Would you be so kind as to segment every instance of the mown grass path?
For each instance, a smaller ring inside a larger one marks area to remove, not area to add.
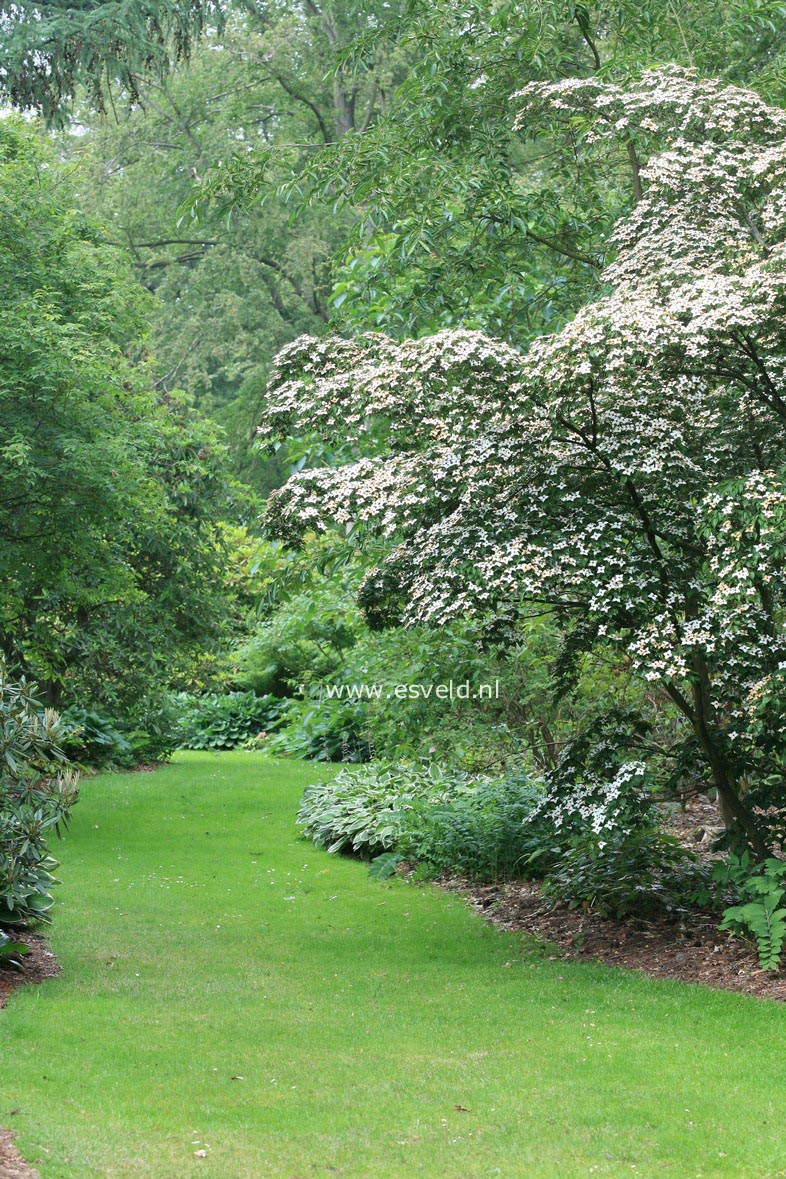
[[[185,754],[157,773],[103,777],[86,783],[71,833],[61,848],[63,886],[51,940],[64,968],[62,978],[19,992],[0,1016],[0,1124],[16,1129],[20,1147],[46,1179],[105,1177],[256,1179],[261,1176],[509,1177],[598,1176],[786,1176],[786,1007],[590,966],[549,960],[521,939],[486,926],[459,898],[397,881],[384,885],[369,881],[363,865],[318,852],[298,839],[292,819],[303,787],[319,771],[312,766],[240,754]]]

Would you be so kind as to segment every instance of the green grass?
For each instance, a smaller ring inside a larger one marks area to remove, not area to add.
[[[293,820],[301,789],[320,772],[310,765],[270,761],[257,754],[190,754],[154,774],[107,776],[86,782],[71,833],[61,848],[63,881],[52,940],[65,972],[59,979],[18,992],[0,1018],[0,1124],[16,1129],[20,1146],[45,1179],[152,1176],[157,1179],[343,1176],[430,1177],[718,1176],[786,1176],[786,1009],[774,1004],[548,958],[519,937],[491,929],[454,896],[400,882],[372,883],[362,864],[329,856],[298,840]]]

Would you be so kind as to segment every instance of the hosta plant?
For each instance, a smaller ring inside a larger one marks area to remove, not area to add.
[[[305,792],[298,812],[297,821],[306,836],[317,845],[333,853],[345,850],[370,858],[390,850],[397,844],[406,814],[418,801],[444,802],[470,789],[470,783],[465,775],[444,770],[434,764],[424,767],[413,764],[372,762],[365,766],[340,771],[334,778],[309,786]]]
[[[252,691],[247,692],[209,693],[198,696],[181,693],[173,698],[177,717],[175,725],[178,748],[198,750],[216,750],[237,748],[261,732],[266,732],[276,725],[284,709],[283,702],[270,695],[258,696]]]

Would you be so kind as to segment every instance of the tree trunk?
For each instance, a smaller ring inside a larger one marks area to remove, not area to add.
[[[770,853],[753,814],[743,801],[729,766],[715,742],[708,720],[709,705],[708,680],[706,669],[702,668],[693,690],[695,709],[693,719],[693,728],[712,771],[713,783],[717,790],[721,813],[727,828],[739,827],[756,859],[765,859]]]

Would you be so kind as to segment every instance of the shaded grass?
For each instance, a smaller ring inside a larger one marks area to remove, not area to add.
[[[52,942],[64,969],[63,977],[19,992],[0,1016],[0,1124],[17,1130],[19,1146],[46,1179],[117,1177],[255,1179],[259,1176],[523,1176],[786,1176],[786,1099],[785,1007],[548,957],[536,945],[486,925],[457,897],[402,882],[371,883],[362,864],[329,856],[298,840],[293,821],[302,788],[323,770],[251,754],[180,754],[173,764],[153,774],[106,776],[86,782],[73,827],[61,848],[63,879]]]

